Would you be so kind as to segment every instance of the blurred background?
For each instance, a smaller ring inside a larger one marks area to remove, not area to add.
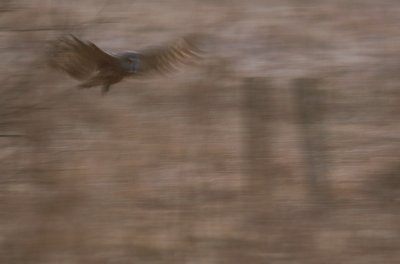
[[[400,257],[400,103],[400,2],[393,0],[263,0],[241,1],[82,0],[77,1],[1,0],[0,8],[0,264],[135,263],[239,264],[350,263],[354,264],[399,263]],[[107,96],[101,96],[99,89],[78,90],[76,81],[47,67],[45,61],[48,43],[69,33],[92,41],[107,51],[135,50],[169,42],[190,33],[204,33],[204,59],[171,75],[139,80],[127,80],[113,86]]]

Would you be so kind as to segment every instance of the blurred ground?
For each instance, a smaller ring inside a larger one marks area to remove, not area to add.
[[[227,263],[282,264],[305,263],[398,263],[400,258],[400,165],[399,78],[400,2],[391,0],[329,1],[320,0],[296,1],[259,0],[249,1],[93,1],[48,1],[4,0],[0,4],[0,229],[0,263],[181,263],[196,264]],[[207,34],[205,58],[195,66],[185,68],[173,75],[146,80],[128,80],[114,86],[108,96],[101,96],[99,89],[77,90],[75,81],[46,67],[44,61],[48,42],[69,32],[90,40],[106,50],[132,50],[167,42],[188,33]]]

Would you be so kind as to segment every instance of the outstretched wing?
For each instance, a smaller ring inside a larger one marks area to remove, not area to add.
[[[115,64],[115,58],[103,51],[94,44],[87,41],[83,41],[72,35],[61,38],[53,43],[49,55],[49,62],[52,67],[64,71],[74,78],[80,80],[85,80],[89,78],[97,71],[104,67]]]
[[[166,73],[172,71],[176,69],[181,65],[191,63],[196,59],[200,58],[200,51],[197,45],[198,39],[194,36],[189,36],[179,40],[171,45],[165,46],[166,47],[150,48],[139,52],[140,56],[140,62],[139,73],[147,74],[148,73]]]

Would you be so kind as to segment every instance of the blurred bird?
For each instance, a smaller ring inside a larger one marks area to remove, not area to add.
[[[195,61],[194,59],[199,58],[200,52],[196,45],[196,39],[195,35],[182,38],[170,45],[156,48],[149,48],[139,52],[128,51],[116,53],[108,53],[102,50],[91,42],[81,40],[73,35],[57,39],[52,45],[49,54],[49,63],[53,68],[64,71],[72,77],[83,82],[78,86],[81,88],[88,88],[97,86],[101,86],[103,94],[107,93],[111,85],[119,82],[126,77],[136,77],[146,75],[150,73],[166,73],[170,72],[180,65]]]

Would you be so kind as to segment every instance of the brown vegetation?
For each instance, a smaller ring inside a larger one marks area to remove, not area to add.
[[[400,256],[399,204],[400,200],[400,129],[399,48],[400,2],[388,0],[284,1],[270,0],[240,1],[124,1],[59,1],[17,0],[0,3],[0,237],[0,264],[100,263],[228,263],[277,264],[308,263],[398,263]],[[69,33],[91,40],[106,50],[133,50],[167,41],[191,33],[207,34],[208,40],[203,44],[207,54],[200,63],[170,75],[148,80],[128,80],[116,85],[107,96],[101,96],[97,89],[77,90],[75,81],[46,67],[45,57],[48,42]]]

